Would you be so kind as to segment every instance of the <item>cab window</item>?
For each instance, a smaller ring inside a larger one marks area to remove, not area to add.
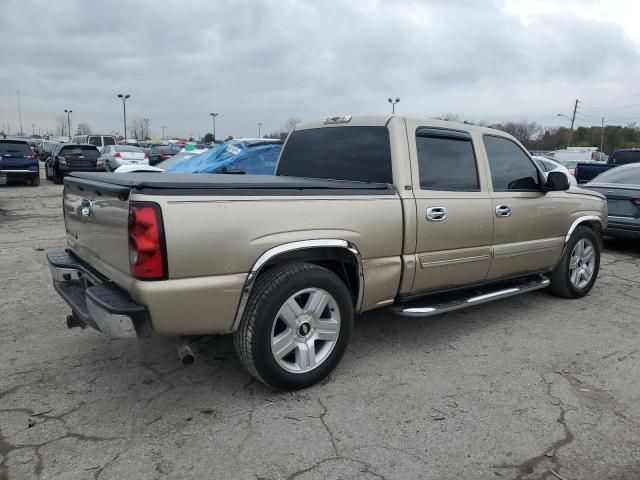
[[[489,163],[493,187],[493,191],[539,191],[541,187],[538,172],[532,161],[524,151],[514,142],[506,138],[492,135],[484,135],[483,140]]]

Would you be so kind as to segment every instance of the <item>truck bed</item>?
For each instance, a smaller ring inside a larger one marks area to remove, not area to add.
[[[203,195],[209,194],[218,195],[302,195],[306,194],[317,195],[356,195],[360,194],[393,195],[395,191],[393,186],[386,184],[336,180],[331,180],[261,175],[156,173],[145,172],[125,174],[111,173],[73,173],[65,179],[65,184],[85,188],[94,187],[114,194],[125,195],[132,191],[143,194],[177,195],[181,193]]]

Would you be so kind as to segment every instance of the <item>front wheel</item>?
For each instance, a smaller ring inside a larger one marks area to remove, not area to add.
[[[551,284],[550,289],[554,294],[567,298],[580,298],[587,294],[595,283],[599,270],[601,251],[601,241],[598,235],[588,227],[580,226],[574,231],[566,245],[563,255],[559,263],[550,275]]]
[[[259,277],[248,302],[238,329],[234,335],[235,349],[242,363],[252,375],[273,389],[295,390],[311,386],[326,377],[335,367],[345,352],[353,327],[354,307],[350,293],[343,281],[333,272],[317,265],[306,263],[294,263],[274,267]]]
[[[54,167],[53,170],[53,176],[52,174],[54,184],[62,184],[63,182],[63,175],[60,171],[59,169]]]

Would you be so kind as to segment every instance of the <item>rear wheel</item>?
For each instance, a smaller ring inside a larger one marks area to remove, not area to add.
[[[350,293],[346,286],[336,274],[320,266],[306,263],[296,263],[274,267],[262,275],[257,280],[238,329],[234,335],[235,349],[242,363],[252,375],[273,389],[295,390],[311,386],[326,377],[335,367],[346,350],[353,326],[354,309]]]
[[[56,184],[62,184],[63,182],[63,175],[58,169],[54,167],[53,170],[53,182]]]
[[[566,245],[562,258],[550,276],[551,281],[550,290],[557,295],[567,298],[579,298],[587,294],[595,283],[599,270],[601,251],[601,241],[597,234],[589,227],[579,226],[573,233]]]

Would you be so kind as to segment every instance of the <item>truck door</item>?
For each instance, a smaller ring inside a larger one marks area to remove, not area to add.
[[[496,279],[543,271],[554,266],[561,256],[565,236],[569,228],[570,216],[567,212],[576,209],[576,201],[562,192],[550,192],[545,194],[542,189],[543,176],[527,153],[515,142],[508,138],[497,135],[484,134],[483,143],[487,157],[492,187],[492,208],[494,219],[493,258],[487,279]]]
[[[413,186],[417,211],[416,268],[412,293],[417,294],[445,288],[451,288],[483,281],[487,275],[491,260],[491,246],[493,230],[493,218],[484,162],[479,162],[472,136],[468,131],[418,126],[415,130],[415,142],[409,140],[412,160]]]

